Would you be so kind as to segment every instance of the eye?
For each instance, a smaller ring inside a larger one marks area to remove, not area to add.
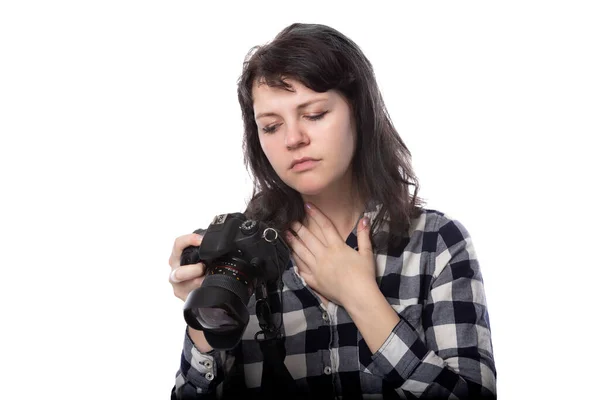
[[[306,116],[306,118],[312,121],[314,121],[322,119],[328,112],[329,111],[326,111],[322,113],[317,115],[311,116]]]
[[[278,125],[273,125],[262,128],[262,130],[263,132],[268,134],[270,133],[274,133],[276,131],[280,124],[276,124]]]
[[[273,125],[262,128],[262,131],[267,134],[270,134],[275,132],[281,124],[275,124],[277,125]],[[306,116],[305,118],[311,121],[316,121],[321,119],[330,111],[326,111],[324,112],[316,115]]]

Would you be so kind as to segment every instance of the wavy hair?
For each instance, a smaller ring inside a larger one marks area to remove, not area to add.
[[[280,230],[288,229],[292,220],[302,221],[305,216],[302,198],[298,192],[284,183],[271,166],[260,145],[253,107],[252,87],[255,81],[291,91],[292,87],[285,79],[294,79],[315,92],[337,91],[345,97],[351,106],[357,132],[356,148],[351,165],[359,191],[365,199],[381,207],[371,226],[371,237],[385,218],[388,222],[389,240],[395,244],[407,232],[410,220],[421,213],[423,200],[417,197],[419,185],[411,165],[411,154],[393,125],[379,90],[371,63],[353,41],[338,31],[325,25],[295,23],[285,28],[269,43],[251,48],[244,61],[242,73],[238,81],[238,100],[241,108],[244,127],[243,149],[245,167],[254,176],[252,196],[245,212],[248,217],[262,220]],[[414,195],[410,194],[410,186],[414,186]]]

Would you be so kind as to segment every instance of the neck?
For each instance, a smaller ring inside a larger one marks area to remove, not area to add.
[[[352,230],[364,211],[365,204],[359,193],[357,185],[348,177],[345,182],[341,182],[335,187],[331,187],[327,190],[317,195],[302,195],[303,200],[313,204],[324,214],[328,217],[344,240],[345,240]],[[304,221],[308,223],[310,227],[310,221]]]

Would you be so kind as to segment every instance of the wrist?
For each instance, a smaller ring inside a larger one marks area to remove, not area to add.
[[[374,304],[377,297],[383,297],[383,296],[375,280],[367,279],[358,280],[357,284],[353,285],[350,289],[344,291],[345,295],[341,300],[341,305],[350,313],[362,312],[362,311],[367,310]]]
[[[353,296],[347,296],[350,298],[347,302],[345,308],[354,323],[363,337],[372,354],[374,354],[379,350],[400,320],[399,316],[379,289],[378,284],[374,281],[363,284],[359,292],[355,292]]]
[[[197,330],[187,326],[188,334],[194,345],[201,353],[207,353],[213,350],[213,349],[208,343],[206,339],[203,331]]]

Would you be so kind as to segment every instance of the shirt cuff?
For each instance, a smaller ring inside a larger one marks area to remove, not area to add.
[[[405,320],[401,318],[379,350],[372,357],[372,364],[368,369],[378,371],[386,380],[400,384],[409,379],[413,372],[422,362],[429,351],[424,343],[422,342],[412,326]]]
[[[217,373],[217,366],[215,360],[217,358],[217,353],[214,349],[207,353],[200,352],[195,346],[186,329],[181,364],[181,369],[187,383],[190,383],[197,388],[199,393],[205,393],[213,390],[217,383],[219,377]]]

